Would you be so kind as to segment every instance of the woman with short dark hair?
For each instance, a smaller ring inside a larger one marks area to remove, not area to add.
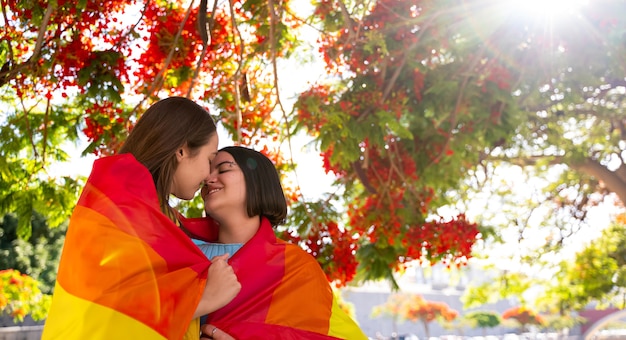
[[[198,245],[208,257],[226,253],[232,255],[229,261],[242,285],[241,292],[227,305],[208,315],[209,325],[203,326],[203,332],[208,336],[227,333],[237,339],[368,339],[354,321],[338,307],[337,300],[325,275],[316,259],[298,246],[276,238],[273,227],[284,222],[287,212],[286,201],[277,171],[273,163],[265,155],[251,149],[236,146],[221,149],[213,161],[207,184],[201,191],[207,213],[218,225],[217,229],[195,227],[196,236],[208,242]]]

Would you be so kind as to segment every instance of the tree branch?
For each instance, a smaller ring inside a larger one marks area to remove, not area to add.
[[[243,121],[241,109],[241,101],[239,88],[239,84],[243,61],[244,46],[243,39],[237,25],[235,18],[235,13],[233,4],[233,0],[229,0],[229,7],[231,14],[231,23],[233,27],[234,32],[238,38],[240,47],[238,56],[239,58],[238,66],[235,72],[233,82],[234,82],[235,100],[235,106],[237,121],[237,134],[236,139],[237,144],[241,144],[242,136],[241,130]]]
[[[548,165],[553,165],[564,164],[574,170],[585,174],[591,176],[604,183],[605,187],[611,192],[616,194],[622,203],[626,202],[626,182],[622,178],[625,169],[623,164],[617,171],[612,171],[597,161],[589,158],[579,162],[571,162],[564,156],[542,156],[516,157],[517,158],[502,157],[494,157],[491,159],[498,159],[516,165],[523,167],[536,165],[540,161],[550,157]]]
[[[43,46],[43,42],[45,34],[50,18],[52,14],[54,5],[57,2],[51,1],[47,3],[48,5],[39,29],[37,38],[33,53],[27,62],[28,64],[36,62],[36,60],[41,52]]]
[[[367,191],[371,194],[376,194],[377,190],[373,187],[367,178],[363,168],[360,165],[358,161],[356,161],[352,163],[352,167],[356,174],[359,179],[364,186]]]
[[[201,0],[198,15],[198,30],[203,43],[201,54],[197,61],[195,70],[190,82],[187,94],[187,97],[190,97],[197,80],[199,76],[201,67],[208,51],[209,44],[212,39],[212,30],[214,22],[214,17],[216,10],[218,1],[214,1],[214,2],[210,17],[208,21],[207,20],[208,0]]]
[[[623,159],[622,162],[622,163],[615,171],[616,176],[618,176],[621,181],[625,183],[626,183],[626,164],[623,163]]]
[[[21,72],[21,70],[27,68],[36,63],[42,49],[46,30],[48,28],[48,24],[54,8],[53,2],[48,2],[47,8],[39,28],[36,43],[32,54],[27,61],[18,65],[15,63],[12,51],[12,46],[10,46],[10,39],[8,42],[9,45],[7,49],[8,50],[7,61],[0,69],[0,87],[8,82]],[[2,1],[2,10],[6,26],[10,22],[6,16],[5,5],[4,1]]]
[[[142,21],[145,15],[145,14],[149,7],[151,0],[147,0],[144,6],[138,19],[128,31],[120,37],[116,44],[116,47],[119,48],[123,41],[134,32],[136,28]]]
[[[616,172],[611,171],[600,163],[594,160],[588,158],[581,163],[567,164],[572,168],[590,175],[603,182],[607,189],[616,194],[622,203],[626,203],[626,182],[624,182]]]

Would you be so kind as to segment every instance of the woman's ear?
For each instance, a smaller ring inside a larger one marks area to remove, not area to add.
[[[184,147],[180,147],[176,152],[177,160],[180,161],[181,161],[184,156],[186,151]]]

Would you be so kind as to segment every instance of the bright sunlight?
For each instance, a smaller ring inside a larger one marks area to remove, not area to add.
[[[588,4],[589,0],[509,0],[512,6],[522,14],[530,15],[540,17],[545,17],[556,20],[562,17],[578,13],[582,8]]]

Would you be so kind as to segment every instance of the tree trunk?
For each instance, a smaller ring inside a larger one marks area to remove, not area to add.
[[[430,335],[428,322],[424,321],[423,320],[423,324],[424,326],[426,339],[430,339]]]
[[[622,203],[626,203],[626,181],[624,181],[620,175],[622,173],[624,165],[623,165],[615,172],[610,170],[603,165],[596,161],[588,158],[585,162],[578,164],[572,164],[570,165],[573,169],[578,170],[594,177],[603,182],[607,189],[617,195]]]

